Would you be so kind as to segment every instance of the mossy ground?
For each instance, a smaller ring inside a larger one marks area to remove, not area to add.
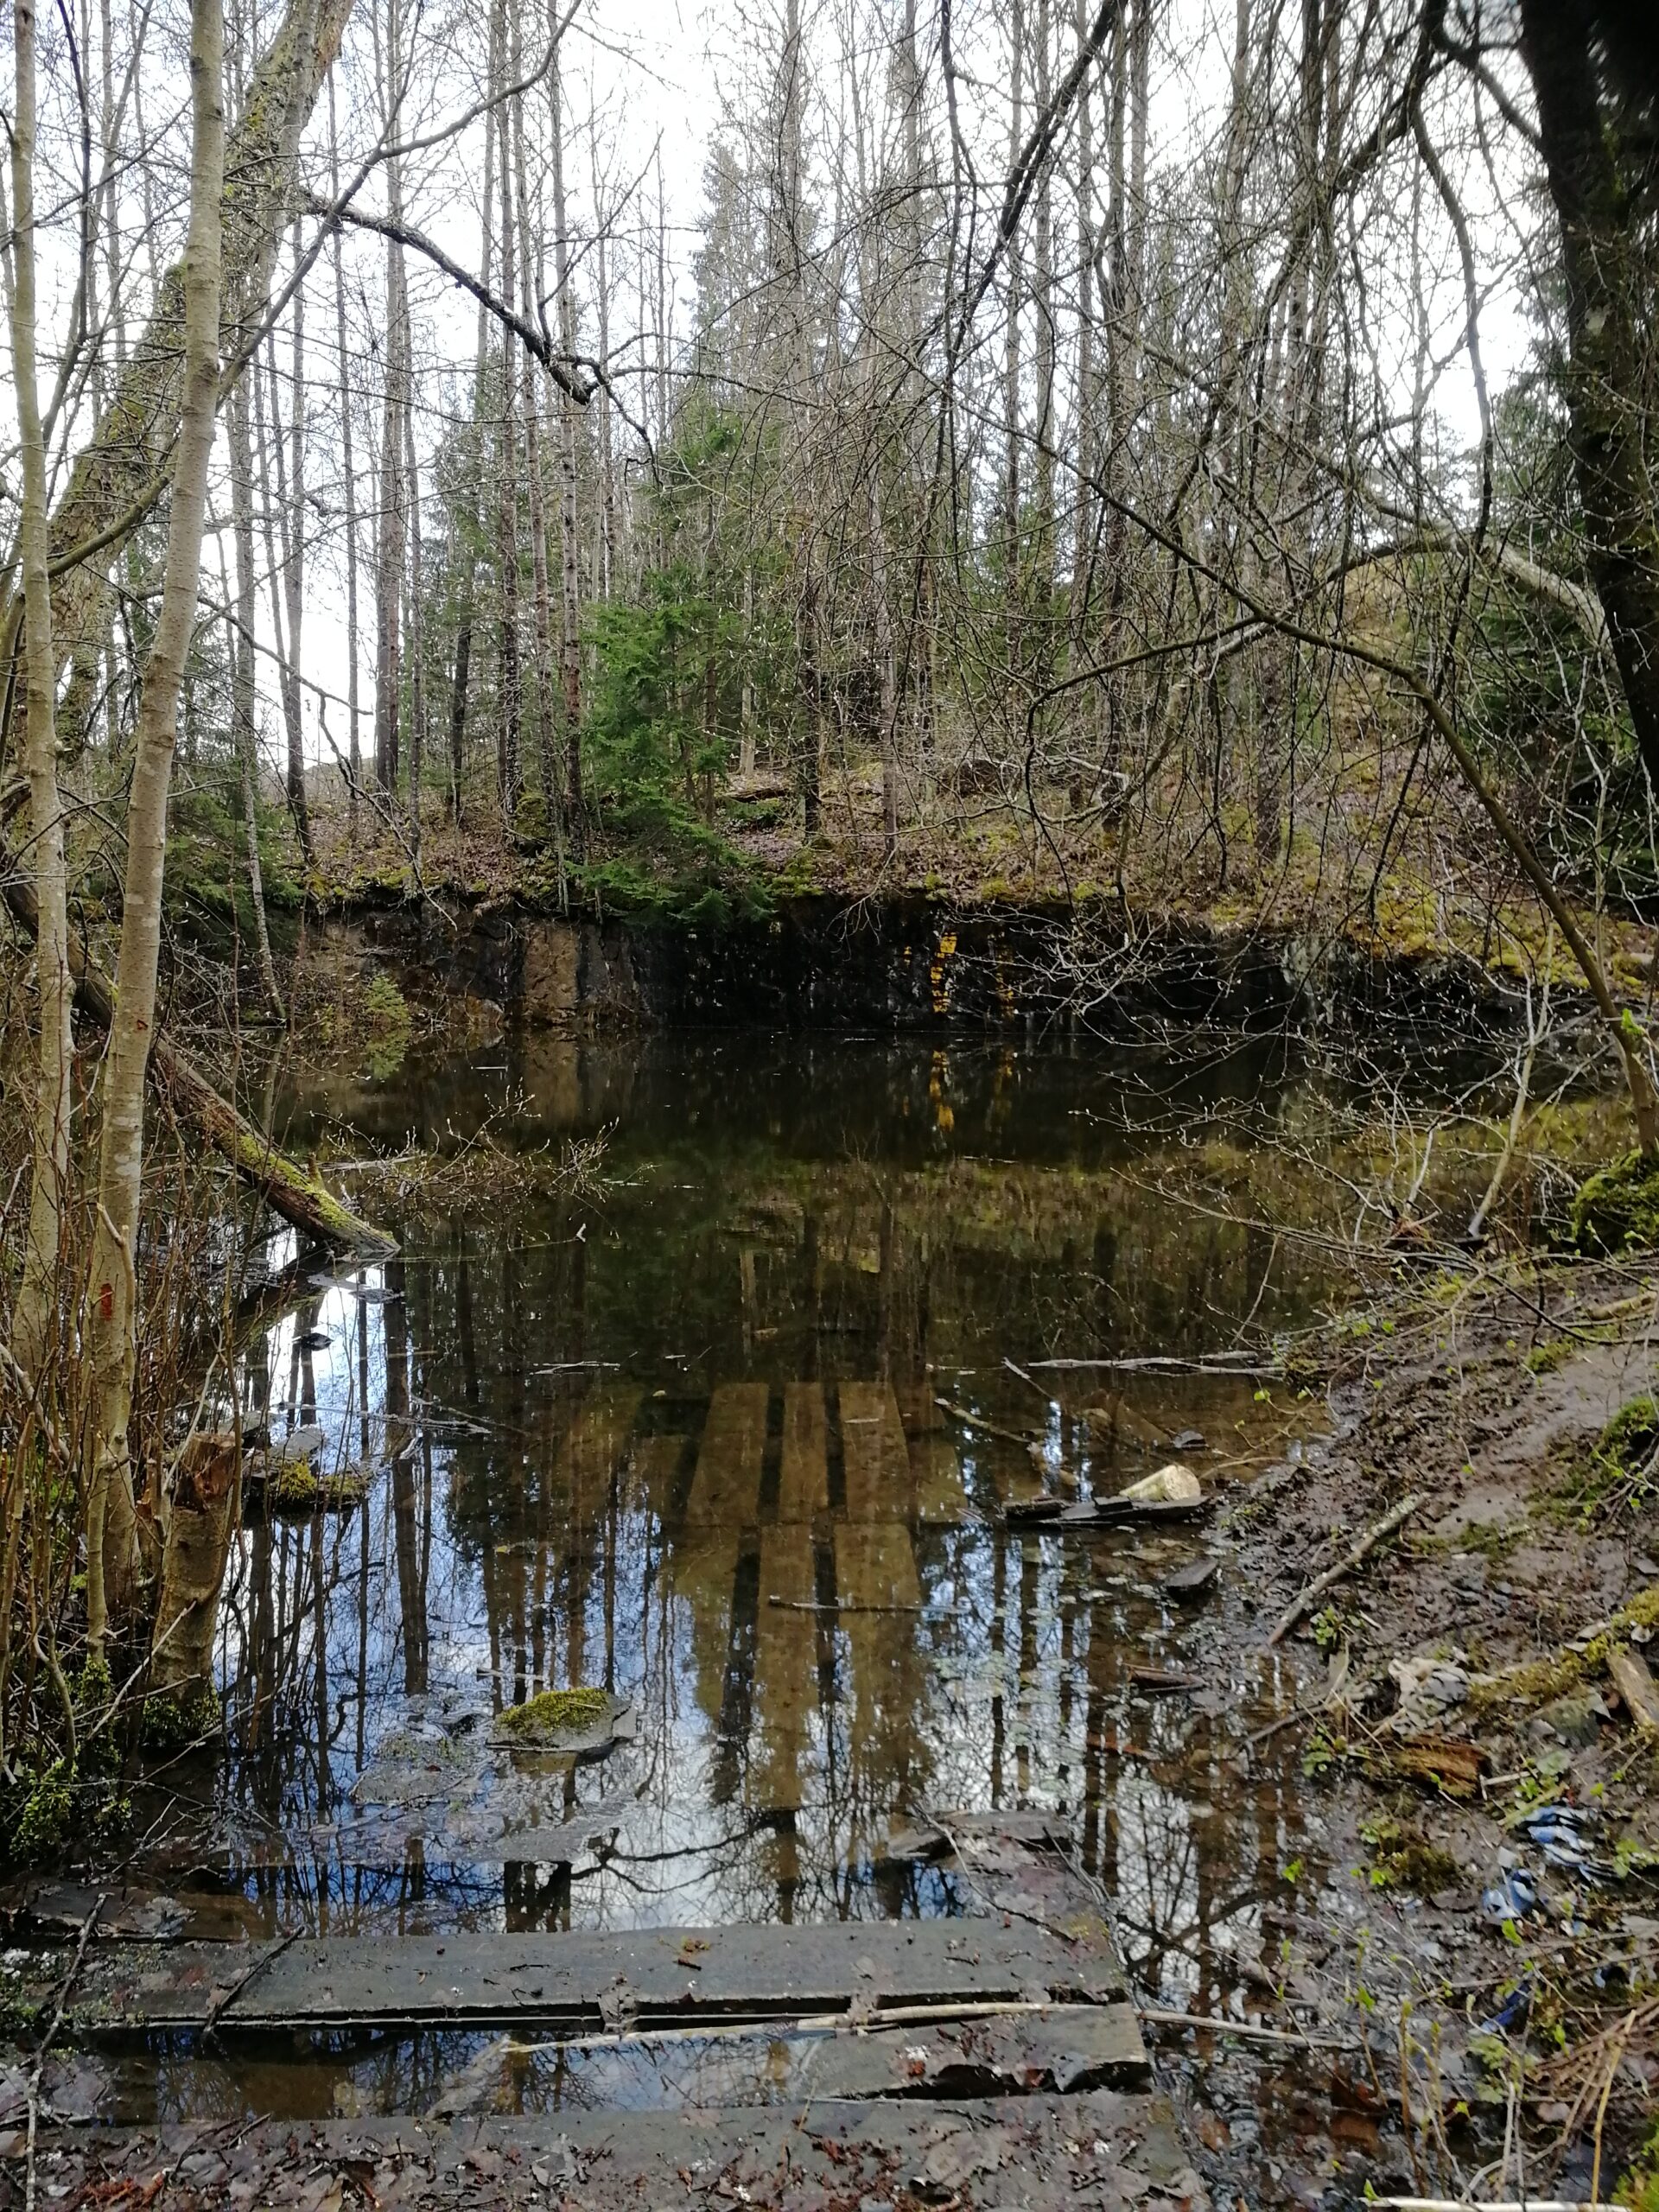
[[[1572,1237],[1576,1249],[1591,1256],[1659,1247],[1659,1155],[1650,1156],[1634,1150],[1589,1177],[1579,1191],[1572,1213]]]

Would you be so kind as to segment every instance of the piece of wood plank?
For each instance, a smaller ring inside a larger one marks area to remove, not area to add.
[[[784,1411],[777,1518],[779,1522],[807,1522],[829,1510],[826,1408],[821,1382],[791,1381],[784,1385]]]
[[[739,1529],[755,1522],[766,1437],[768,1385],[747,1382],[722,1384],[711,1395],[685,1515],[687,1525]]]
[[[840,1386],[840,1420],[848,1520],[854,1522],[904,1521],[911,1511],[909,1455],[896,1398],[890,1384],[871,1382],[846,1382]]]
[[[629,1444],[623,1496],[624,1509],[648,1510],[660,1519],[667,1516],[686,1443],[685,1436],[671,1432],[660,1431],[632,1436]]]
[[[1659,1738],[1659,1688],[1644,1658],[1634,1649],[1618,1646],[1610,1652],[1607,1661],[1608,1673],[1637,1730],[1644,1735]]]
[[[919,1522],[938,1525],[956,1525],[969,1516],[971,1510],[964,1488],[960,1455],[954,1440],[940,1431],[912,1436],[909,1441],[913,1512]]]
[[[787,2018],[882,2006],[1037,2001],[1111,2003],[1122,1994],[1122,1974],[1110,1955],[1034,1924],[975,1919],[645,1930],[625,1934],[478,1932],[302,1940],[266,1946],[219,1943],[119,1947],[88,1953],[66,2013],[78,2033],[217,2024],[218,2031],[387,2026],[548,2024],[598,2031],[625,2017],[641,2025],[710,2019]],[[65,1954],[56,1949],[31,1955],[42,2009],[63,1981]],[[29,2011],[29,1983],[22,1977],[11,1993]]]
[[[802,1802],[801,1766],[817,1694],[817,1623],[811,1611],[798,1610],[816,1601],[816,1573],[810,1525],[791,1521],[762,1530],[753,1678],[754,1725],[747,1778],[747,1802],[764,1811],[798,1810]]]
[[[879,1609],[920,1605],[921,1592],[910,1533],[900,1522],[873,1522],[837,1525],[835,1534],[837,1599],[853,1608]]]
[[[637,1388],[607,1382],[597,1385],[576,1407],[554,1451],[550,1481],[550,1496],[565,1500],[572,1521],[588,1522],[607,1509],[613,1477],[626,1449],[641,1396]]]
[[[1098,2005],[1053,2007],[1030,2012],[820,2037],[802,2054],[802,2086],[817,2097],[944,2097],[1081,2092],[1098,2088],[1137,2088],[1147,2084],[1151,2070],[1133,2005],[1121,2002]]]

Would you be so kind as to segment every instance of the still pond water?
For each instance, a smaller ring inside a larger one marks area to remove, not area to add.
[[[1090,1363],[1269,1350],[1319,1319],[1351,1286],[1329,1242],[1354,1230],[1356,1168],[1374,1179],[1393,1142],[1308,1074],[1241,1051],[1174,1059],[723,1034],[587,1046],[550,1040],[292,1092],[278,1116],[284,1142],[365,1153],[493,1128],[515,1147],[603,1137],[596,1181],[552,1199],[493,1190],[453,1217],[390,1215],[404,1249],[384,1268],[324,1275],[248,1357],[242,1402],[265,1409],[273,1435],[320,1425],[325,1466],[373,1471],[356,1510],[249,1527],[238,1542],[220,1625],[228,1754],[197,1754],[157,1778],[137,1868],[189,1899],[192,1932],[593,1927],[950,1913],[950,1878],[884,1852],[888,1834],[933,1810],[1027,1806],[1067,1814],[1084,1864],[1116,1898],[1122,1941],[1142,1991],[1193,2012],[1246,2003],[1236,1970],[1289,1864],[1322,1864],[1278,1738],[1242,1761],[1243,1738],[1282,1708],[1275,1654],[1209,1649],[1189,1694],[1156,1694],[1135,1673],[1188,1665],[1204,1611],[1163,1592],[1166,1576],[1225,1535],[1211,1525],[1078,1539],[1005,1528],[998,1509],[1039,1490],[1109,1493],[1179,1452],[1219,1500],[1324,1422],[1324,1404],[1281,1382]],[[539,1689],[582,1684],[627,1699],[632,1732],[605,1757],[581,1763],[499,1749],[493,1716]],[[393,2089],[364,2088],[361,2055],[342,2054],[316,2099],[410,2097],[406,2051]],[[228,2109],[276,2094],[245,2072],[220,2086]],[[157,2102],[213,2106],[199,2071]]]

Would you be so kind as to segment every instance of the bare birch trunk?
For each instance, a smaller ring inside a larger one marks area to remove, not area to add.
[[[98,544],[53,578],[54,643],[60,669],[91,640],[96,651],[107,631],[108,574],[117,550],[153,503],[181,414],[188,305],[181,274],[175,270],[162,276],[153,271],[155,306],[147,327],[133,345],[105,416],[79,456],[52,517],[49,547],[53,562]],[[228,155],[236,188],[221,210],[223,283],[221,303],[227,318],[241,318],[246,301],[264,298],[276,238],[286,217],[299,137],[340,44],[353,0],[293,0],[253,75]],[[85,723],[86,702],[72,683],[60,708],[60,727],[79,728]],[[144,162],[141,174],[147,201],[153,165]],[[153,254],[156,226],[147,219],[146,237]]]
[[[244,375],[232,397],[230,444],[233,544],[236,572],[236,612],[232,659],[232,734],[238,770],[248,850],[248,871],[262,985],[265,996],[280,1020],[285,1017],[270,942],[258,843],[257,696],[254,652],[256,618],[249,376]]]
[[[341,233],[337,227],[332,242],[336,321],[336,340],[341,411],[342,462],[346,548],[348,748],[349,775],[348,816],[354,839],[362,770],[359,734],[358,560],[358,528],[353,423],[353,384],[348,360]],[[336,198],[340,189],[334,82],[332,72],[329,78],[329,138],[331,187]]]
[[[287,621],[287,654],[292,677],[285,695],[288,745],[287,796],[307,866],[314,858],[306,787],[301,681],[304,600],[305,518],[305,392],[303,285],[296,289],[291,305],[292,391],[289,405],[289,469],[283,499],[283,578]],[[293,228],[292,248],[297,272],[302,250],[297,219]],[[274,416],[276,385],[272,380]]]
[[[388,241],[386,264],[385,384],[383,399],[379,467],[379,507],[376,571],[376,678],[374,772],[377,785],[389,797],[395,791],[399,772],[403,616],[406,522],[404,509],[404,410],[408,403],[408,327],[403,246],[395,238]],[[402,74],[401,0],[389,0],[385,58],[385,110],[390,118],[397,100]],[[394,155],[387,162],[388,209],[393,223],[402,223],[401,161]]]
[[[467,715],[470,682],[477,580],[476,539],[471,530],[464,533],[461,551],[461,577],[449,715],[449,766],[452,819],[458,827],[462,818]],[[485,474],[483,398],[488,361],[489,321],[482,303],[478,309],[472,410],[473,442],[469,474],[471,522],[481,524]],[[480,279],[487,290],[493,273],[494,169],[497,136],[495,109],[486,112],[481,212]],[[492,10],[488,83],[493,94],[500,80],[501,60],[499,48],[499,11]]]
[[[422,795],[425,728],[423,601],[423,597],[418,465],[414,437],[413,407],[406,404],[403,410],[410,542],[409,550],[408,636],[410,678],[410,703],[407,795],[412,888],[418,887],[422,847]]]
[[[1020,323],[1021,294],[1016,257],[1011,245],[1007,257],[1007,315],[1002,373],[1003,490],[1005,558],[1005,626],[1007,669],[1007,713],[1011,733],[1022,722],[1023,710],[1020,677],[1023,651],[1023,582],[1020,447]],[[1009,164],[1011,171],[1019,156],[1023,128],[1022,106],[1025,34],[1023,0],[1013,0],[1010,24],[1010,87]]]
[[[582,780],[579,557],[576,506],[576,452],[575,407],[568,394],[560,394],[561,671],[565,742],[565,819],[571,846],[579,851],[581,836]],[[575,337],[563,167],[563,84],[556,58],[550,81],[552,98],[551,167],[555,262],[560,342],[567,357],[574,352]]]
[[[1098,467],[1096,370],[1095,361],[1095,259],[1093,104],[1088,78],[1078,96],[1077,202],[1077,251],[1078,296],[1075,400],[1077,463],[1071,605],[1071,651],[1074,659],[1080,658],[1089,628],[1089,611],[1096,558],[1096,504],[1092,483]],[[1088,33],[1087,0],[1075,0],[1075,29],[1079,46]]]
[[[516,359],[512,332],[504,330],[497,519],[499,581],[497,679],[498,790],[504,824],[511,831],[517,814],[521,786],[519,746],[521,693],[518,626],[518,568],[515,408],[517,384]],[[508,125],[504,116],[499,176],[501,219],[502,296],[511,301],[516,290],[515,232],[512,172],[505,137]],[[505,58],[506,0],[496,0],[498,51]]]
[[[137,1351],[136,1256],[141,1189],[145,1078],[154,1028],[168,792],[183,671],[194,624],[218,383],[225,147],[222,0],[193,0],[190,67],[194,123],[189,226],[182,280],[183,375],[163,591],[140,702],[127,825],[128,854],[113,1015],[105,1068],[97,1221],[89,1278],[88,1331],[93,1394],[87,1513],[88,1643],[100,1652],[112,1613],[118,1621],[129,1605],[137,1557],[129,1433]]]
[[[11,350],[22,467],[20,550],[26,626],[24,756],[29,788],[32,878],[40,918],[36,955],[40,1038],[34,1109],[30,1204],[22,1274],[13,1312],[13,1351],[30,1382],[37,1382],[54,1332],[63,1205],[69,1160],[73,1039],[63,815],[58,783],[53,616],[48,575],[48,483],[37,376],[36,266],[34,189],[36,101],[36,34],[34,0],[15,0],[16,108],[11,137],[13,281],[11,290]]]
[[[553,835],[563,811],[562,776],[552,697],[553,652],[543,477],[541,443],[541,390],[537,365],[524,354],[523,391],[529,525],[532,555],[532,586],[535,639],[534,690],[537,764],[544,810],[544,834]],[[521,314],[534,327],[541,284],[541,238],[531,236],[524,139],[524,105],[520,96],[503,124],[512,135],[518,219]],[[524,73],[517,14],[512,29],[511,73],[516,82]]]

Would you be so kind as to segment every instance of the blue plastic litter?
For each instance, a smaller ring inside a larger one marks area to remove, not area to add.
[[[1527,1981],[1517,1986],[1491,2017],[1478,2024],[1477,2033],[1502,2033],[1514,2026],[1524,2024],[1529,2011],[1533,1993],[1532,1982]]]
[[[1519,1869],[1506,1872],[1483,1893],[1481,1906],[1484,1916],[1497,1923],[1523,1918],[1536,1907],[1536,1891],[1531,1878]]]

